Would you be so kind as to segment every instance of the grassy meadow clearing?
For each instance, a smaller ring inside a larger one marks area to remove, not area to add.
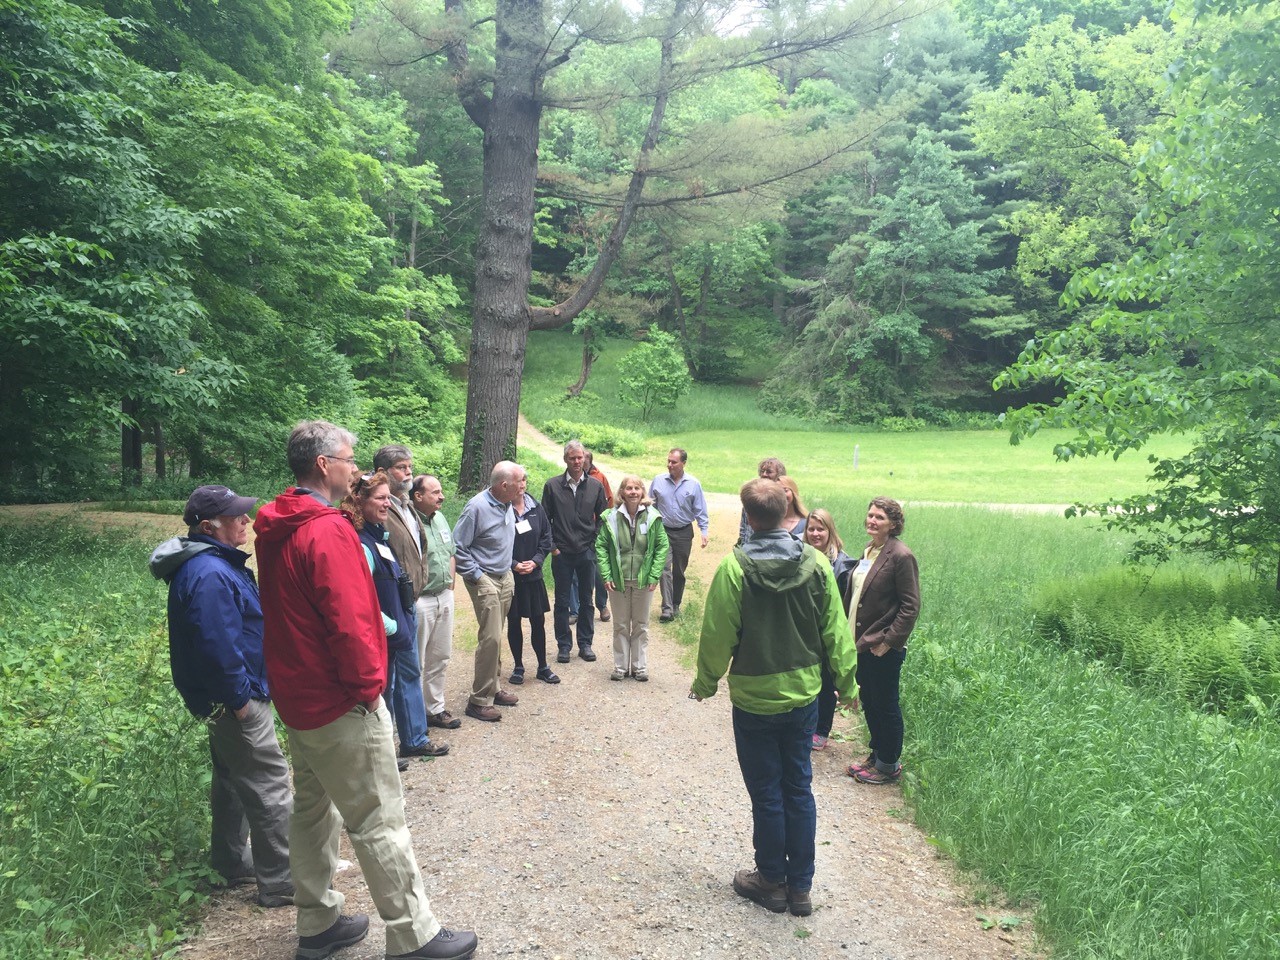
[[[617,363],[630,346],[626,341],[608,340],[586,389],[593,397],[565,402],[565,387],[578,378],[581,340],[558,331],[532,334],[525,368],[523,412],[538,426],[554,419],[621,426],[646,436],[642,455],[613,458],[625,470],[649,477],[664,469],[666,453],[671,446],[683,446],[690,454],[689,469],[709,491],[735,492],[765,455],[779,456],[800,484],[802,493],[816,502],[828,491],[856,489],[868,497],[882,493],[906,501],[1025,503],[1061,504],[1099,501],[1143,490],[1149,467],[1145,454],[1131,454],[1118,460],[1090,458],[1062,464],[1052,456],[1053,447],[1071,436],[1067,430],[1050,430],[1015,447],[1004,430],[934,430],[900,433],[808,423],[765,413],[756,405],[757,390],[748,386],[696,386],[672,409],[657,409],[648,425],[640,422],[638,409],[621,402]],[[1177,437],[1154,441],[1145,452],[1156,455],[1180,454],[1188,444]],[[854,446],[858,446],[858,470],[853,470]]]

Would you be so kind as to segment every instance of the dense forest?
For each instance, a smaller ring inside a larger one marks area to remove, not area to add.
[[[426,0],[219,0],[0,0],[0,481],[9,499],[101,488],[105,481],[274,471],[283,436],[296,419],[323,415],[368,437],[413,443],[424,463],[471,486],[512,443],[527,331],[572,324],[583,340],[583,387],[599,337],[672,332],[698,381],[758,380],[763,407],[826,422],[956,424],[1025,404],[1018,430],[1050,421],[1080,426],[1080,443],[1062,455],[1118,450],[1162,429],[1198,429],[1252,447],[1249,471],[1277,458],[1276,375],[1270,361],[1280,189],[1275,147],[1278,4],[1227,0],[943,0],[939,2],[662,0],[652,3]],[[1185,476],[1238,468],[1201,459]]]

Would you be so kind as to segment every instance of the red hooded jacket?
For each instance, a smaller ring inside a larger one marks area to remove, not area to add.
[[[302,730],[315,729],[332,722],[362,702],[374,701],[385,689],[387,673],[387,645],[374,584],[354,526],[340,510],[322,505],[313,495],[290,488],[260,509],[254,524],[264,624],[264,654],[268,681],[277,711],[287,726]]]

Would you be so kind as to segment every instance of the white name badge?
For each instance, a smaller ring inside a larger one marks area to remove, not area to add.
[[[522,519],[515,524],[515,528],[516,532],[521,534],[530,532],[531,528],[531,523],[526,519]]]
[[[395,559],[394,555],[389,547],[384,544],[378,544],[376,548],[380,555],[386,560],[392,563]]]
[[[446,531],[440,531],[440,538],[443,543],[449,543],[451,540],[450,533]]]
[[[646,522],[639,525],[639,534],[647,534],[648,523]]]
[[[865,575],[870,570],[872,563],[871,559],[863,558],[858,563],[855,572],[857,574]]]

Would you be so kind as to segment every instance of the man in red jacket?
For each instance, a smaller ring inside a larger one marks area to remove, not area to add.
[[[319,960],[362,940],[368,932],[367,915],[342,916],[343,895],[329,887],[337,867],[339,832],[344,823],[379,913],[385,919],[387,958],[470,958],[478,941],[473,933],[442,929],[430,909],[407,827],[389,716],[382,697],[387,671],[387,646],[375,588],[352,522],[329,504],[343,498],[358,468],[353,452],[356,436],[324,420],[299,423],[288,440],[288,462],[299,483],[260,509],[255,525],[264,625],[264,661],[278,712],[288,731],[294,771],[294,805],[290,828],[290,861],[296,889],[298,947],[295,960]]]

